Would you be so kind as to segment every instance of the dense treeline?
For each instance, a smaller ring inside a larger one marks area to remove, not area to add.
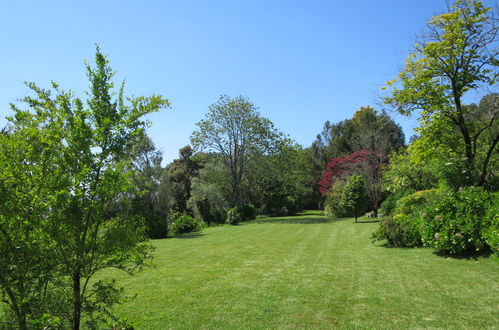
[[[418,113],[421,124],[407,146],[402,129],[387,113],[368,106],[360,108],[352,117],[336,123],[326,121],[323,129],[309,147],[300,146],[260,114],[256,105],[244,96],[222,96],[212,105],[191,136],[191,144],[180,149],[178,158],[165,166],[160,152],[145,132],[147,114],[169,106],[169,101],[159,96],[125,98],[123,85],[114,92],[113,73],[105,56],[97,49],[94,67],[86,66],[90,89],[87,100],[81,100],[54,83],[49,91],[28,83],[33,93],[12,107],[13,114],[0,133],[0,287],[2,301],[7,306],[6,327],[29,328],[80,328],[83,321],[88,327],[99,327],[104,322],[127,324],[113,317],[111,307],[123,300],[122,289],[114,282],[94,279],[105,268],[117,268],[132,274],[147,264],[152,249],[146,241],[201,229],[208,225],[227,223],[234,225],[261,215],[286,217],[306,208],[320,208],[332,217],[358,217],[365,215],[383,218],[372,238],[396,246],[430,246],[450,254],[499,251],[498,158],[497,154],[499,93],[490,92],[498,77],[498,50],[494,47],[498,30],[491,10],[478,1],[459,0],[444,14],[431,19],[427,39],[418,43],[397,80],[388,83],[385,102],[403,114]],[[480,91],[486,90],[479,103],[466,105],[463,99],[467,91]]]

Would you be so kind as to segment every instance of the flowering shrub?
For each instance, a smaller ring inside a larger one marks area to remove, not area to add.
[[[435,202],[425,208],[420,214],[422,243],[426,246],[430,246],[447,253],[454,254],[482,251],[493,249],[497,252],[498,244],[498,217],[499,209],[498,200],[499,194],[488,192],[481,188],[466,188],[456,192],[448,192],[439,197]]]

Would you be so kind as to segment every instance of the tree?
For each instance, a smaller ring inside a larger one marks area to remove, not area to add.
[[[124,196],[131,204],[131,213],[141,217],[145,222],[147,234],[148,238],[166,238],[167,232],[168,202],[163,189],[166,183],[166,170],[161,166],[162,158],[162,152],[157,150],[153,142],[145,133],[144,136],[139,138],[137,142],[132,149],[132,175],[135,188],[129,196]],[[118,207],[126,207],[119,202]]]
[[[498,71],[499,61],[497,57],[499,51],[496,47],[498,28],[491,8],[485,8],[482,2],[477,0],[457,0],[448,12],[435,17],[429,21],[427,34],[415,47],[414,53],[410,54],[404,69],[395,80],[388,82],[388,87],[392,88],[391,96],[385,98],[385,102],[393,106],[402,114],[409,114],[415,111],[420,111],[420,128],[423,133],[430,124],[433,128],[449,123],[458,130],[463,146],[461,150],[464,157],[469,184],[483,185],[488,174],[490,161],[499,140],[499,133],[495,130],[498,108],[488,114],[487,120],[474,124],[470,120],[474,115],[474,108],[463,106],[463,99],[468,91],[494,85],[499,75]],[[483,142],[481,137],[486,134],[492,134],[483,149],[484,156],[478,161],[477,156],[482,148],[478,145]],[[472,172],[477,169],[478,174],[473,177]]]
[[[241,96],[232,98],[222,95],[217,102],[211,105],[205,118],[197,123],[198,130],[194,131],[191,137],[191,142],[195,149],[200,150],[212,151],[220,154],[225,168],[230,178],[231,193],[229,202],[232,207],[241,206],[244,197],[241,185],[246,175],[248,162],[256,155],[268,152],[273,147],[273,143],[279,135],[270,120],[260,116],[255,105],[246,98]]]
[[[173,210],[177,212],[183,213],[187,212],[187,202],[191,195],[191,187],[192,179],[197,176],[199,171],[202,167],[199,161],[195,160],[191,146],[185,146],[179,150],[179,158],[174,160],[168,167],[168,181],[171,186],[172,198],[171,204]]]
[[[362,212],[365,201],[364,178],[360,175],[353,175],[349,177],[347,182],[343,189],[343,192],[341,197],[342,203],[346,209],[350,210],[353,214],[355,218],[355,222],[357,222],[358,217]]]
[[[323,173],[321,180],[319,182],[321,192],[324,196],[328,196],[331,188],[337,180],[344,180],[353,175],[362,175],[365,186],[365,192],[367,196],[375,215],[377,215],[378,206],[381,200],[381,189],[382,167],[387,163],[387,158],[384,154],[376,152],[364,150],[360,150],[349,155],[343,157],[331,159]]]
[[[9,120],[15,141],[8,140],[1,148],[11,148],[15,142],[24,147],[16,150],[17,155],[1,159],[20,175],[14,177],[3,169],[0,180],[9,192],[21,188],[28,193],[25,207],[2,200],[2,223],[27,223],[35,235],[24,236],[25,245],[32,248],[31,254],[44,256],[43,250],[50,249],[50,257],[43,260],[32,258],[31,264],[25,265],[27,273],[34,272],[45,262],[49,262],[52,268],[41,272],[48,278],[44,289],[57,296],[59,304],[49,311],[67,321],[66,326],[76,329],[80,328],[82,316],[86,315],[90,320],[109,312],[109,307],[120,300],[121,291],[113,281],[92,280],[96,273],[107,268],[116,268],[131,273],[143,266],[145,260],[150,254],[150,246],[142,242],[144,238],[142,227],[124,210],[108,220],[109,206],[122,194],[133,189],[129,151],[131,146],[142,133],[146,123],[142,120],[142,116],[170,105],[168,101],[159,96],[131,98],[125,98],[123,84],[113,101],[113,73],[105,56],[97,48],[94,68],[87,64],[87,75],[91,85],[86,104],[80,99],[74,97],[72,92],[63,91],[54,82],[51,90],[41,89],[31,82],[27,85],[36,95],[23,98],[27,110],[11,105],[15,114]],[[12,227],[3,226],[2,245],[7,251],[18,247],[3,243],[18,231],[11,231]],[[19,282],[1,282],[2,291],[7,292]],[[36,142],[33,146],[19,143],[23,139]],[[13,267],[18,267],[17,260],[12,260]],[[34,180],[23,181],[34,174]]]
[[[7,327],[22,329],[27,329],[29,321],[37,320],[47,309],[48,285],[55,277],[53,270],[57,265],[54,259],[50,238],[45,229],[49,220],[48,215],[55,202],[53,191],[57,186],[58,169],[51,161],[58,156],[60,134],[54,134],[54,124],[50,124],[50,112],[39,111],[32,114],[17,112],[15,116],[8,118],[9,123],[0,136],[0,300],[8,306],[10,319],[16,320]]]

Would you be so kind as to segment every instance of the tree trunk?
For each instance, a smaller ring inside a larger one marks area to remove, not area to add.
[[[480,176],[477,183],[478,186],[482,186],[485,182],[486,177],[487,173],[487,169],[490,159],[497,144],[499,140],[499,135],[496,135],[495,139],[494,140],[490,146],[486,156],[483,162]]]
[[[72,279],[73,283],[73,306],[72,325],[72,329],[75,330],[79,330],[80,328],[81,316],[81,297],[80,293],[81,289],[81,282],[80,284],[81,276],[80,271],[78,268],[73,275]]]

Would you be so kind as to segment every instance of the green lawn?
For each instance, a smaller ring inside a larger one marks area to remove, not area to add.
[[[493,328],[499,326],[499,265],[497,257],[478,259],[449,259],[435,255],[431,249],[410,249],[388,248],[371,244],[369,237],[378,224],[365,222],[356,224],[352,219],[333,220],[322,216],[318,213],[309,212],[296,217],[263,219],[236,226],[223,226],[208,228],[201,233],[175,238],[155,241],[155,268],[147,269],[133,277],[118,274],[116,278],[127,286],[127,293],[138,294],[136,298],[118,308],[118,313],[131,319],[139,329],[186,328],[325,328]]]

